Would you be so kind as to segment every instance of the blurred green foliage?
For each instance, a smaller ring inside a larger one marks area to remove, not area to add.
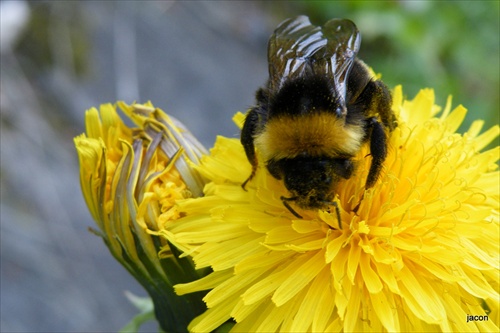
[[[80,6],[75,6],[69,1],[56,2],[30,2],[31,10],[30,19],[22,37],[16,46],[16,52],[24,66],[37,73],[48,70],[53,67],[59,67],[64,70],[77,75],[82,74],[87,70],[90,42],[86,24]]]
[[[437,104],[444,106],[448,95],[453,95],[453,106],[463,104],[469,111],[466,119],[459,131],[466,131],[473,120],[482,119],[486,121],[486,128],[499,123],[500,39],[499,15],[500,1],[297,1],[295,2],[274,2],[268,5],[275,15],[282,18],[303,14],[308,15],[314,24],[322,24],[332,18],[348,18],[355,22],[362,35],[362,42],[359,56],[378,73],[383,74],[382,78],[390,88],[401,83],[407,97],[412,98],[421,88],[429,87],[435,90]]]

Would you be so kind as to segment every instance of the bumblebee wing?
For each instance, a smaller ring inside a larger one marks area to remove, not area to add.
[[[300,16],[286,20],[279,25],[269,40],[268,49],[268,55],[270,82],[270,87],[272,91],[277,91],[287,79],[291,79],[302,76],[306,70],[313,54],[326,45],[327,41],[323,36],[321,28],[311,25],[308,16]]]
[[[280,24],[271,37],[268,46],[268,53],[270,84],[270,89],[275,92],[280,89],[286,80],[301,77],[311,73],[329,76],[336,91],[336,94],[345,105],[347,78],[359,48],[361,39],[359,32],[352,21],[344,19],[333,19],[329,21],[322,27],[313,26],[306,15],[298,17],[286,20]],[[346,110],[344,106],[339,112],[339,116],[345,116]]]
[[[322,29],[323,35],[327,41],[326,46],[314,54],[316,71],[321,70],[330,75],[333,81],[337,95],[342,101],[342,105],[345,106],[346,92],[347,94],[347,79],[350,71],[354,63],[355,58],[360,48],[361,38],[359,31],[353,22],[347,19],[332,19],[325,24]],[[345,117],[347,111],[344,106],[339,115]]]

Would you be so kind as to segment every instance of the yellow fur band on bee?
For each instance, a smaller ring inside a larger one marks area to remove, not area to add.
[[[269,120],[265,126],[264,131],[255,137],[255,145],[266,161],[273,159],[294,158],[302,153],[306,153],[310,156],[326,156],[330,157],[341,156],[351,156],[355,154],[359,151],[365,133],[361,126],[351,125],[345,124],[343,120],[330,113],[321,112],[302,116],[290,116],[286,115]]]

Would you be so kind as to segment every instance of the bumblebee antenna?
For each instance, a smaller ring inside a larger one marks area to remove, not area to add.
[[[352,209],[353,212],[357,215],[358,215],[357,212],[364,198],[364,197],[366,190],[367,189],[365,189],[362,194],[360,199],[359,200],[358,204]]]
[[[331,201],[333,202],[324,202],[326,203],[334,206],[335,208],[336,213],[338,222],[339,229],[342,230],[342,226],[340,214],[340,210],[336,201]]]
[[[325,205],[334,206],[337,218],[339,229],[342,230],[342,226],[340,214],[340,210],[336,201],[322,201]]]
[[[283,204],[292,214],[298,218],[302,219],[302,216],[297,213],[289,204],[288,202],[291,201],[296,201],[298,197],[293,197],[289,198],[282,196],[279,198],[281,199]],[[342,230],[342,225],[341,221],[340,210],[336,201],[331,201],[333,202],[327,201],[323,201],[323,203],[330,206],[334,206],[337,218],[339,229]]]
[[[288,203],[288,201],[296,201],[297,198],[296,197],[288,198],[281,196],[280,199],[281,199],[283,204],[292,214],[298,218],[302,219],[302,216],[297,213]]]

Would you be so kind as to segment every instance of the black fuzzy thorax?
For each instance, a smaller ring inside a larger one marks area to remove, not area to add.
[[[278,92],[271,97],[268,104],[269,112],[269,118],[285,116],[305,116],[311,113],[318,112],[331,112],[333,115],[338,107],[342,102],[334,88],[326,77],[317,75],[315,76],[301,77],[285,82]]]
[[[366,126],[366,119],[370,113],[371,101],[370,99],[372,94],[367,92],[372,86],[373,79],[367,72],[366,68],[356,59],[350,72],[348,78],[346,96],[341,96],[336,90],[331,75],[312,74],[285,81],[280,89],[273,94],[267,89],[261,89],[257,94],[257,100],[265,112],[265,120],[287,116],[299,117],[318,112],[328,113],[336,117],[341,117],[341,108],[347,108],[347,112],[344,117],[346,124]]]

